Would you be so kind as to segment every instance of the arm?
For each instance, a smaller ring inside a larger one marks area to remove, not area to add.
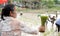
[[[20,30],[26,33],[33,34],[38,34],[38,30],[33,29],[26,26],[25,24],[21,23],[20,24]]]

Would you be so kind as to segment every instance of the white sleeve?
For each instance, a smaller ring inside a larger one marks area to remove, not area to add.
[[[26,26],[25,24],[21,23],[20,24],[20,30],[26,33],[33,34],[37,34],[38,32],[39,31],[32,28]]]

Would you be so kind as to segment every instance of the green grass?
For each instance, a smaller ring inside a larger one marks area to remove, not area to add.
[[[23,8],[17,7],[17,12],[21,12],[19,11],[26,12],[35,12],[46,13],[46,11],[50,12],[55,11],[59,11],[60,9],[60,7],[54,7],[46,9],[45,8],[43,9],[33,9]]]
[[[51,12],[52,11],[59,11],[60,9],[60,7],[54,7],[47,10]]]
[[[34,9],[24,8],[16,7],[16,11],[18,12],[22,11],[23,12],[35,12],[46,13],[46,11],[50,12],[55,11],[59,11],[60,9],[60,7],[55,7],[57,6],[51,8],[45,9],[46,8],[42,9]],[[0,11],[1,13],[1,9],[0,7]]]
[[[45,26],[45,23],[48,18],[48,16],[41,16],[41,25],[44,26]]]

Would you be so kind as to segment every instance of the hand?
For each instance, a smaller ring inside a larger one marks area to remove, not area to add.
[[[31,34],[37,35],[38,34],[37,31],[33,31]]]

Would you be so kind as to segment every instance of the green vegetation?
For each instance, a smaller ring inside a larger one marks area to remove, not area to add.
[[[29,8],[20,8],[20,7],[17,7],[17,10],[18,12],[22,11],[22,12],[46,12],[48,10],[48,12],[51,12],[51,11],[59,11],[60,10],[60,6],[59,6],[60,5],[60,1],[59,0],[29,0],[30,1],[22,2],[26,0],[12,0],[12,1],[15,1],[18,5],[20,5],[20,3],[24,4],[23,6],[29,7]],[[9,2],[10,3],[11,0]],[[25,3],[25,4],[24,3]],[[1,10],[0,10],[1,11]]]
[[[54,0],[55,4],[60,4],[60,0]]]
[[[1,13],[1,8],[0,11]]]
[[[46,20],[49,18],[46,16],[41,16],[41,25],[44,26],[45,26]]]
[[[27,4],[25,2],[22,3],[28,7],[29,7],[29,8],[25,8],[25,9],[24,8],[21,9],[18,7],[17,11],[22,11],[22,12],[46,12],[48,10],[48,12],[51,12],[51,11],[59,11],[60,10],[60,6],[59,6],[60,5],[60,1],[59,0],[40,0],[38,3],[38,4],[31,5],[32,4],[38,1],[38,0],[37,1],[32,1],[30,2],[30,0],[29,0],[29,2],[28,1],[26,1],[27,2]],[[12,0],[17,2],[20,2],[20,3],[25,0]],[[34,8],[33,10],[32,8]],[[24,3],[25,3],[25,4]],[[30,5],[30,6],[29,5]],[[32,6],[33,6],[33,7]],[[30,8],[31,7],[31,8]],[[44,11],[43,11],[44,10]]]
[[[39,0],[35,1],[37,0],[33,1],[29,0],[30,1],[18,0],[17,1],[15,0],[12,0],[18,2],[16,3],[21,3],[28,7],[34,8],[41,8],[45,5],[47,6],[45,7],[49,6],[47,7],[52,7],[53,6],[55,2],[50,0],[46,1],[48,0]],[[39,2],[38,3],[38,1],[39,1]],[[30,6],[29,7],[29,5],[30,5]],[[33,7],[31,7],[31,6],[32,6]],[[42,6],[42,7],[41,7],[41,6]]]

